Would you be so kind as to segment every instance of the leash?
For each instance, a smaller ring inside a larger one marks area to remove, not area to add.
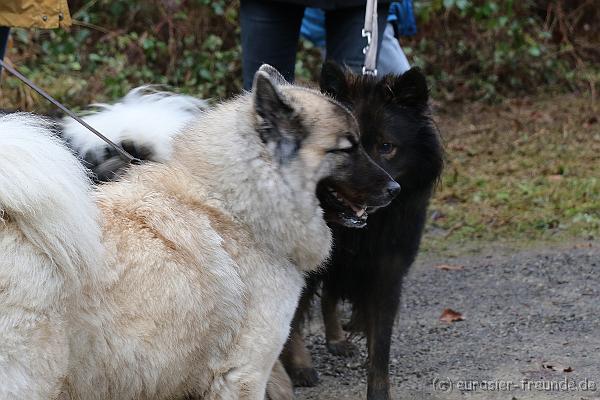
[[[377,60],[378,34],[377,0],[367,0],[365,14],[365,19],[364,26],[362,30],[362,37],[367,37],[367,44],[363,50],[363,54],[365,54],[364,64],[362,70],[362,75],[368,75],[377,76],[376,62]]]
[[[4,68],[13,75],[36,92],[86,128],[114,149],[121,156],[131,164],[141,164],[141,160],[132,156],[120,146],[113,142],[87,123],[73,112],[27,78],[14,68],[0,59],[0,66]]]

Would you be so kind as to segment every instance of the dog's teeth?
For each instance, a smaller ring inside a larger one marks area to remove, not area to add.
[[[363,216],[365,214],[366,210],[364,208],[356,212],[356,214],[359,218]]]
[[[352,210],[353,210],[356,215],[360,217],[365,211],[365,207],[359,207],[349,202],[347,203]]]

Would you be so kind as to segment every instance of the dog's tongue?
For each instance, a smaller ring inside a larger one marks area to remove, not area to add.
[[[350,203],[349,204],[351,208],[359,218],[360,217],[365,213],[365,208],[361,207],[358,207]]]

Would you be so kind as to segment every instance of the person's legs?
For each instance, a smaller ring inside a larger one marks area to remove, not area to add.
[[[365,7],[349,7],[326,12],[327,51],[326,58],[332,60],[341,65],[346,65],[356,72],[361,74],[364,61],[363,49],[366,45],[366,38],[362,37],[361,33],[364,23],[365,11]],[[383,34],[386,24],[389,6],[388,4],[378,5],[378,45],[380,45],[383,38]]]
[[[398,40],[395,36],[393,26],[388,23],[385,30],[383,40],[380,47],[380,51],[377,64],[378,73],[382,75],[391,74],[401,75],[409,69],[410,69],[410,65],[402,49]]]
[[[6,27],[0,27],[0,59],[4,60],[4,57],[8,41],[9,34],[10,28]],[[2,68],[0,65],[0,77],[1,79]]]
[[[241,0],[240,15],[242,43],[242,61],[244,89],[251,89],[254,74],[263,63],[271,64],[291,83],[294,79],[294,71],[300,26],[304,12],[304,7],[292,4],[257,0]]]

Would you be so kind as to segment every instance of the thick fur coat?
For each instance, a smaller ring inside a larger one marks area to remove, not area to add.
[[[141,159],[160,162],[170,158],[173,146],[172,138],[198,117],[200,112],[208,107],[205,101],[188,96],[158,91],[152,86],[143,86],[132,90],[123,98],[115,104],[92,104],[83,119],[113,142],[118,143],[127,151],[134,154]],[[98,181],[114,180],[120,173],[124,172],[128,164],[116,151],[82,125],[70,117],[66,117],[56,123],[62,136],[84,161],[84,164],[92,170],[94,179]]]
[[[346,108],[315,91],[288,85],[278,87],[264,71],[259,71],[253,92],[204,112],[173,141],[173,154],[164,162],[132,167],[119,182],[102,185],[94,194],[79,161],[51,135],[43,120],[22,113],[0,118],[0,275],[0,399],[54,399],[58,394],[76,400],[115,399],[170,399],[192,394],[207,399],[263,399],[269,374],[284,344],[303,283],[302,273],[316,269],[328,256],[332,237],[316,197],[317,184],[343,166],[347,152],[358,146],[358,126]]]

